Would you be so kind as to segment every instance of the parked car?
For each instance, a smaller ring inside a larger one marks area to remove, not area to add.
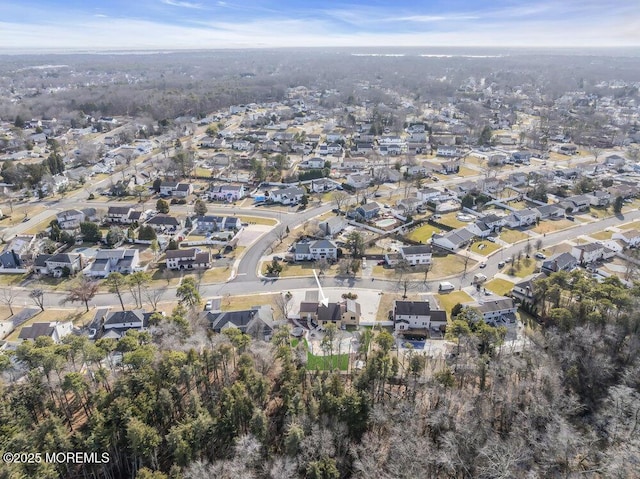
[[[513,258],[512,257],[508,257],[503,260],[507,263],[511,263],[513,260]]]
[[[480,262],[479,268],[481,268],[481,269],[486,267],[487,266],[486,262],[482,262],[481,264]]]
[[[496,242],[496,238],[491,236],[490,236],[486,238],[487,240],[488,241],[496,243],[494,242]]]
[[[543,260],[546,259],[546,255],[540,252],[536,252],[534,256],[535,256],[535,258]]]
[[[506,263],[504,261],[500,261],[498,264],[498,268],[500,269],[504,267]]]
[[[206,311],[210,311],[212,308],[213,302],[212,300],[208,300],[205,304],[204,309]]]

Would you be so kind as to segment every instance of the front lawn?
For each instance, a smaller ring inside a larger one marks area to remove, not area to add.
[[[244,223],[264,225],[268,225],[272,226],[277,224],[277,220],[270,218],[259,217],[251,216],[239,216],[240,220]]]
[[[221,310],[224,311],[243,310],[247,310],[254,306],[269,305],[274,305],[276,298],[281,294],[277,293],[272,294],[257,294],[246,296],[235,296],[227,295],[223,296],[221,303]]]
[[[479,241],[474,243],[473,243],[470,249],[473,252],[481,255],[488,256],[495,251],[496,251],[501,247],[497,244],[489,241]]]
[[[428,279],[432,279],[450,276],[459,274],[464,271],[464,265],[466,258],[462,257],[462,256],[450,254],[445,257],[434,257],[431,269],[428,275]],[[467,268],[467,272],[478,263],[472,259],[468,259]]]
[[[590,237],[596,240],[607,240],[611,239],[613,232],[609,230],[604,230],[606,231],[601,231],[591,234],[589,234]]]
[[[411,231],[407,236],[408,240],[417,241],[426,244],[428,243],[434,233],[441,233],[440,229],[428,223],[426,223]]]
[[[533,258],[525,259],[527,258],[521,260],[519,264],[516,264],[515,259],[513,264],[514,272],[513,276],[523,278],[530,275],[534,273],[536,268],[536,262]],[[508,264],[503,271],[505,273],[511,275],[512,265]]]
[[[321,271],[317,267],[315,262],[287,263],[281,262],[283,269],[278,277],[290,277],[309,276],[313,276],[313,270],[315,269],[319,276]],[[333,265],[323,273],[327,276],[333,276],[337,273],[338,265]],[[271,262],[263,262],[261,270],[263,275],[267,275],[267,268]]]
[[[503,279],[495,278],[483,284],[483,287],[489,290],[498,295],[504,296],[512,290],[514,283]]]
[[[544,234],[553,232],[568,228],[576,224],[571,221],[564,219],[557,220],[548,220],[542,221],[536,226],[531,230],[540,234]]]
[[[499,236],[502,240],[508,243],[512,244],[525,239],[530,236],[521,231],[515,230],[506,229],[501,232]]]

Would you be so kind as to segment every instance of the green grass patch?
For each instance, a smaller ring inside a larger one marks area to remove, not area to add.
[[[415,229],[410,232],[407,236],[407,238],[413,241],[418,241],[425,244],[428,243],[434,233],[441,233],[440,229],[433,225],[426,223]]]
[[[473,243],[470,249],[473,252],[482,255],[487,256],[496,251],[501,247],[497,244],[489,241],[480,241]]]
[[[512,290],[514,283],[503,279],[498,278],[494,278],[483,285],[484,288],[491,291],[496,294],[503,296],[507,294]]]
[[[465,226],[468,224],[457,219],[457,212],[454,212],[443,215],[439,222],[453,228],[457,228]]]
[[[269,225],[273,226],[277,224],[277,220],[271,218],[267,218],[250,216],[239,216],[241,222],[252,224]]]
[[[309,351],[307,354],[307,359],[306,370],[331,370],[338,369],[344,371],[348,370],[349,358],[348,354],[318,356],[314,355]]]
[[[447,316],[450,317],[451,310],[455,305],[459,303],[463,304],[465,303],[472,302],[473,298],[463,291],[454,291],[447,294],[436,294],[435,296],[439,306],[447,312]]]
[[[511,230],[507,229],[502,232],[499,236],[502,240],[508,243],[512,243],[512,244],[525,239],[529,237],[526,233],[516,230]]]

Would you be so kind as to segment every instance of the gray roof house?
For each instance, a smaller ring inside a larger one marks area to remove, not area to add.
[[[273,313],[271,307],[263,305],[264,306],[254,306],[248,310],[217,312],[206,312],[206,317],[212,330],[217,333],[221,333],[228,328],[234,327],[256,339],[268,341],[272,335],[273,327]]]

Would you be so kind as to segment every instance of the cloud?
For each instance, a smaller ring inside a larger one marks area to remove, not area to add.
[[[202,4],[198,3],[194,3],[186,1],[180,0],[161,0],[162,3],[168,5],[176,7],[188,8],[191,9],[202,9],[204,8]]]

